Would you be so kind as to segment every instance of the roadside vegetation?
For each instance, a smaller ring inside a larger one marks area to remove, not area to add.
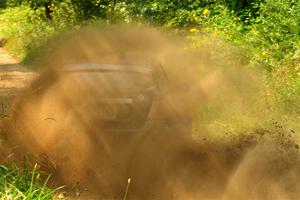
[[[47,188],[47,184],[50,176],[40,171],[37,165],[34,166],[32,170],[30,170],[25,166],[21,168],[19,164],[14,163],[13,165],[11,161],[9,167],[0,164],[0,199],[24,199],[49,200],[55,198],[55,193],[58,190]]]
[[[41,170],[39,165],[36,164],[32,167],[26,157],[24,157],[22,162],[15,160],[13,154],[9,152],[12,147],[8,147],[8,144],[4,144],[5,142],[5,137],[1,127],[0,132],[0,153],[1,151],[0,160],[0,199],[11,200],[17,199],[24,200],[43,200],[64,199],[64,195],[59,192],[61,188],[52,189],[49,185],[50,175],[46,173]],[[2,126],[2,121],[8,117],[9,95],[1,97],[0,116],[0,126]]]
[[[300,115],[300,0],[222,0],[218,1],[190,0],[173,1],[169,0],[146,0],[142,1],[134,0],[46,0],[42,1],[36,0],[6,0],[0,2],[0,35],[7,38],[6,48],[14,55],[26,63],[52,38],[64,32],[92,24],[104,26],[122,23],[129,24],[154,26],[180,36],[186,40],[188,49],[192,51],[206,50],[218,60],[225,59],[226,66],[231,65],[244,66],[260,73],[254,73],[263,86],[262,94],[258,94],[254,102],[262,102],[268,107],[263,109],[258,105],[255,111],[250,109],[245,112],[244,108],[237,106],[233,112],[229,98],[226,105],[216,102],[211,103],[194,117],[203,121],[212,122],[207,128],[209,132],[237,132],[248,128],[247,132],[252,132],[257,124],[270,124],[278,123],[283,124],[294,132],[300,129],[299,125]],[[17,169],[0,166],[0,198],[7,198],[13,195],[14,199],[18,197],[25,199],[51,199],[54,190],[47,189],[46,185],[40,184],[38,188],[35,183],[39,177],[34,168],[32,172],[23,172]]]

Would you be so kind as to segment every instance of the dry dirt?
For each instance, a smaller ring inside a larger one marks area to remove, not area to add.
[[[2,96],[9,93],[13,93],[14,91],[19,90],[27,86],[32,80],[36,75],[36,74],[30,71],[24,67],[19,64],[18,60],[9,55],[3,48],[0,48],[0,95]]]
[[[222,133],[225,137],[213,140],[206,137],[205,130],[193,130],[193,133],[198,135],[197,139],[185,137],[182,124],[163,125],[156,121],[148,121],[143,129],[132,131],[106,131],[85,119],[95,110],[79,110],[78,105],[83,99],[79,83],[59,83],[52,85],[53,77],[47,70],[24,93],[15,99],[11,117],[5,124],[6,138],[16,157],[27,155],[39,163],[44,170],[53,174],[52,185],[66,185],[66,196],[73,199],[123,199],[128,186],[127,199],[156,199],[245,200],[286,199],[291,200],[300,198],[300,165],[299,146],[294,138],[295,130],[287,130],[278,122],[271,120],[266,128],[256,128],[233,135]],[[175,99],[182,112],[189,112],[197,107],[202,107],[214,97],[214,93],[224,86],[230,103],[241,101],[250,107],[254,105],[246,103],[251,92],[249,85],[256,85],[243,70],[227,68],[226,72],[233,69],[234,73],[220,72],[208,59],[206,53],[201,53],[195,58],[183,58],[182,47],[177,41],[168,40],[155,30],[112,29],[103,30],[88,29],[72,36],[53,51],[44,53],[35,64],[39,64],[58,65],[71,58],[77,62],[87,59],[94,62],[115,62],[125,58],[118,55],[104,58],[100,56],[118,49],[126,52],[143,50],[144,55],[151,55],[166,65],[176,66],[169,73],[177,92],[184,83],[187,92],[185,98]],[[238,83],[249,90],[243,93],[231,86]],[[189,66],[204,66],[201,74],[192,70]],[[143,62],[143,59],[133,59],[128,56],[127,61],[135,63]],[[31,73],[20,71],[14,73]],[[47,87],[41,89],[40,84]]]

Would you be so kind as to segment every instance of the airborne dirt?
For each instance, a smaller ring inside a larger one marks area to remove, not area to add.
[[[125,27],[100,29],[88,28],[64,36],[49,44],[49,48],[42,51],[30,64],[34,67],[44,66],[46,70],[31,86],[12,102],[11,115],[5,125],[8,142],[16,156],[28,155],[40,164],[43,169],[53,174],[53,184],[66,185],[69,195],[79,199],[122,199],[128,186],[127,199],[253,199],[300,199],[299,181],[300,165],[299,147],[294,137],[294,131],[287,130],[279,123],[271,119],[265,128],[257,127],[236,134],[219,132],[220,138],[210,138],[205,125],[195,117],[193,124],[192,137],[188,137],[184,124],[164,124],[157,120],[148,120],[143,129],[127,131],[107,131],[88,120],[96,111],[91,108],[78,106],[88,99],[83,90],[80,80],[73,82],[69,80],[56,81],[56,71],[64,64],[86,62],[141,65],[147,62],[158,62],[165,68],[170,86],[166,93],[175,95],[172,102],[177,112],[181,115],[193,116],[208,105],[222,105],[218,111],[220,116],[230,108],[242,113],[240,119],[245,115],[244,108],[255,117],[261,117],[262,109],[258,114],[254,110],[262,105],[252,104],[253,96],[258,95],[260,86],[247,71],[238,66],[217,67],[220,60],[211,60],[207,52],[203,51],[191,53],[186,51],[183,44],[177,39],[171,39],[153,29]],[[87,87],[101,87],[94,82]],[[211,116],[210,112],[202,115]],[[194,127],[202,127],[199,131]]]

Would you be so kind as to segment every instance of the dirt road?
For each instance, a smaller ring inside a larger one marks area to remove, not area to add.
[[[33,72],[20,65],[18,60],[9,55],[5,49],[1,48],[0,49],[0,95],[2,96],[16,91],[24,87],[29,84],[29,83],[36,75],[37,74]]]

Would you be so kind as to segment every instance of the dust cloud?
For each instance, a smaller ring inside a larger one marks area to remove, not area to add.
[[[268,129],[254,128],[236,135],[221,132],[217,134],[227,136],[209,140],[207,125],[197,117],[197,112],[202,112],[209,105],[212,109],[214,104],[218,109],[202,113],[203,118],[212,119],[211,112],[215,112],[220,116],[237,112],[242,117],[249,114],[257,118],[261,117],[261,110],[257,113],[257,107],[264,105],[253,104],[254,98],[258,95],[261,88],[253,75],[241,66],[232,66],[221,59],[211,59],[205,49],[195,52],[187,50],[183,39],[150,28],[140,27],[88,27],[58,36],[47,44],[47,48],[41,49],[28,63],[32,68],[43,69],[39,78],[11,103],[10,117],[5,124],[7,139],[16,157],[28,156],[46,171],[52,173],[53,185],[65,185],[69,195],[82,199],[122,199],[128,186],[127,199],[296,199],[300,198],[299,187],[299,148],[292,135],[276,122],[271,121]],[[163,67],[167,77],[161,99],[169,97],[172,110],[164,110],[162,106],[150,111],[150,115],[143,127],[138,129],[126,129],[108,130],[94,120],[99,111],[93,105],[97,99],[105,97],[106,93],[98,94],[95,90],[103,88],[113,91],[113,95],[121,95],[121,91],[116,85],[130,84],[130,80],[117,80],[100,84],[95,80],[82,77],[70,77],[61,72],[61,67],[78,63],[92,63],[121,64],[137,66],[154,65]]]

